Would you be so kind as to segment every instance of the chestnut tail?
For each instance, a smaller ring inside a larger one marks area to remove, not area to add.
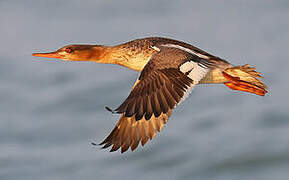
[[[253,93],[258,95],[263,96],[268,92],[267,89],[266,85],[259,79],[257,78],[263,78],[259,72],[256,72],[254,67],[250,67],[247,63],[246,65],[240,66],[236,66],[231,68],[227,68],[226,70],[222,72],[224,77],[229,81],[225,82],[224,83],[224,84],[233,90],[237,90],[242,91]]]

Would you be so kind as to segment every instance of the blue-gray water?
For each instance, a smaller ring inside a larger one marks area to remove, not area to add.
[[[65,0],[14,1],[0,0],[0,157],[0,180],[29,180],[33,179],[50,180],[113,179],[213,179],[217,180],[248,179],[289,179],[289,80],[289,55],[288,51],[289,39],[289,2],[285,0],[267,1],[248,0],[240,1],[156,1],[152,0],[139,2],[126,0],[121,1]],[[31,56],[32,52],[50,51],[71,43],[114,44],[146,36],[163,36],[183,40],[230,61],[234,64],[252,64],[265,75],[265,82],[269,87],[269,94],[263,97],[245,93],[231,91],[223,85],[203,85],[196,88],[188,99],[178,107],[162,132],[151,142],[144,147],[121,155],[119,152],[113,153],[91,146],[89,142],[99,142],[106,137],[120,116],[110,114],[104,110],[104,106],[117,107],[128,94],[139,73],[117,66],[83,62],[63,62],[52,59],[36,58]]]

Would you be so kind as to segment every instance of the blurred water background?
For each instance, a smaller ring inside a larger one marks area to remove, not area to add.
[[[0,180],[30,179],[53,180],[105,179],[213,179],[217,180],[248,179],[289,179],[289,73],[288,69],[289,15],[289,1],[285,0],[201,1],[168,1],[162,0],[134,1],[124,0],[120,1],[66,0],[24,0],[0,0],[0,153]],[[121,155],[119,152],[113,153],[91,146],[90,142],[99,142],[105,138],[114,126],[119,117],[104,110],[104,106],[117,107],[127,96],[139,73],[114,65],[107,65],[90,62],[63,62],[52,59],[36,58],[30,55],[34,52],[52,51],[71,43],[82,43],[111,45],[147,36],[162,36],[183,40],[236,64],[242,65],[248,63],[256,66],[265,75],[265,82],[269,87],[269,95],[261,97],[251,94],[232,91],[223,85],[204,85],[196,87],[191,96],[174,111],[173,115],[164,129],[155,139],[144,147]]]

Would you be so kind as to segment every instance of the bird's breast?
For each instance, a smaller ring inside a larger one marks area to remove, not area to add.
[[[154,53],[157,52],[157,51],[150,47],[136,48],[133,46],[131,47],[122,47],[117,50],[112,54],[112,58],[117,60],[114,62],[119,65],[123,66],[136,71],[141,71],[151,58]]]

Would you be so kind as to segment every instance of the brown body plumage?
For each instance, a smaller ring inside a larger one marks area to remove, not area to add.
[[[226,61],[220,58],[209,54],[189,44],[180,41],[164,38],[153,37],[149,38],[139,39],[115,46],[87,45],[68,45],[54,52],[48,53],[37,53],[32,55],[36,56],[58,58],[63,60],[84,61],[94,61],[100,63],[118,64],[140,72],[140,75],[127,99],[115,110],[107,109],[112,112],[121,114],[121,118],[111,133],[101,144],[105,148],[112,146],[111,151],[115,151],[121,147],[121,152],[126,152],[130,147],[133,151],[141,141],[142,146],[150,139],[154,138],[157,132],[160,132],[170,116],[172,109],[176,107],[189,93],[192,87],[200,83],[223,83],[232,89],[254,93],[263,96],[266,92],[266,86],[259,80],[260,74],[248,65],[240,66],[233,66]]]

